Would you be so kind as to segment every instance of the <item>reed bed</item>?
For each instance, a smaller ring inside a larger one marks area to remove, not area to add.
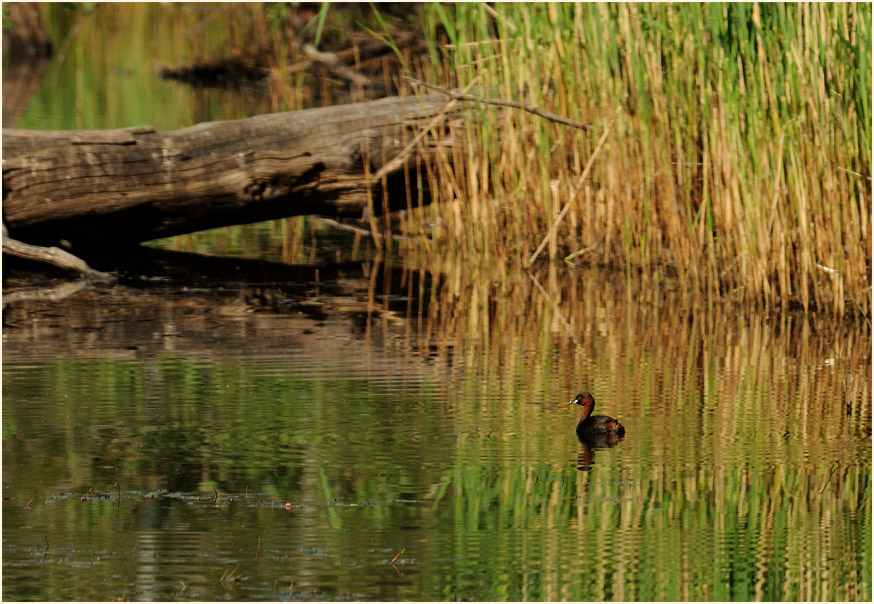
[[[589,125],[587,130],[569,128],[523,111],[470,103],[460,131],[468,144],[429,169],[438,202],[425,211],[426,220],[441,224],[441,247],[460,252],[465,261],[527,265],[561,210],[581,190],[542,255],[554,261],[575,253],[575,262],[616,265],[648,286],[674,278],[690,296],[705,300],[730,299],[766,308],[802,307],[841,314],[870,311],[871,191],[871,4],[507,4],[461,3],[452,6],[426,4],[421,17],[431,53],[417,64],[425,79],[456,89],[472,83],[478,96],[517,100]],[[577,182],[601,135],[611,122],[612,128],[588,180]]]
[[[364,11],[322,10],[302,32],[302,17],[285,5],[157,6],[99,5],[86,16],[58,16],[64,9],[47,4],[43,14],[66,59],[51,69],[50,79],[69,78],[84,85],[44,89],[33,100],[37,115],[65,115],[61,107],[82,106],[82,114],[64,128],[118,127],[142,122],[168,129],[219,116],[227,120],[258,112],[300,109],[313,101],[336,102],[338,91],[308,75],[296,43],[319,31],[322,44],[346,36],[393,39],[417,30],[428,53],[397,46],[397,61],[385,62],[382,77],[403,87],[400,70],[426,81],[488,97],[519,101],[587,124],[580,130],[519,110],[469,102],[457,132],[466,140],[440,161],[423,169],[422,182],[429,180],[437,202],[423,209],[412,200],[405,227],[433,238],[432,252],[461,259],[467,265],[498,265],[503,273],[527,265],[565,206],[571,204],[539,258],[620,267],[627,277],[653,289],[669,282],[697,301],[731,300],[770,309],[798,306],[828,313],[871,313],[871,4],[539,4],[431,3],[421,6],[418,24]],[[138,53],[124,55],[123,64],[205,62],[255,48],[266,57],[266,79],[256,93],[203,92],[194,100],[181,96],[179,87],[155,88],[151,71],[137,72],[139,94],[131,102],[83,83],[107,79],[111,90],[120,85],[114,63],[97,59],[116,56],[93,33],[129,18],[150,23]],[[170,100],[174,110],[162,118],[150,114],[150,107]],[[169,26],[183,31],[177,36],[157,36]],[[598,141],[610,125],[605,144],[594,157]],[[593,169],[584,181],[580,177],[590,161]],[[78,32],[67,47],[66,30]]]

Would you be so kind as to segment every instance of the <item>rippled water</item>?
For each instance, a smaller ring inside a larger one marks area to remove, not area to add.
[[[478,308],[479,284],[449,304],[452,279],[396,268],[391,281],[375,280],[377,298],[352,298],[323,282],[319,313],[303,312],[270,287],[242,286],[212,292],[131,286],[85,288],[61,301],[12,302],[4,314],[3,417],[3,590],[8,599],[688,600],[868,600],[871,593],[871,446],[868,334],[832,333],[860,376],[849,392],[827,344],[811,338],[805,326],[776,329],[754,318],[692,318],[622,305],[623,294],[589,293],[586,306],[541,307],[533,284],[527,304],[515,293],[496,292]],[[586,447],[573,432],[578,412],[564,403],[581,388],[594,392],[600,412],[621,418],[628,435],[614,447]],[[595,276],[567,271],[553,297],[576,297]]]

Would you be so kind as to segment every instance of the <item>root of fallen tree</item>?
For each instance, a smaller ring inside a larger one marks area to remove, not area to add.
[[[5,224],[2,228],[2,250],[3,254],[9,255],[32,261],[50,264],[59,268],[73,271],[89,277],[104,279],[113,279],[112,275],[92,269],[85,261],[57,247],[47,247],[32,245],[9,238]]]

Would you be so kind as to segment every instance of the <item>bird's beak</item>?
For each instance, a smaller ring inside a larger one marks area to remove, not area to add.
[[[576,401],[576,399],[573,399],[567,402],[568,405],[574,404]]]

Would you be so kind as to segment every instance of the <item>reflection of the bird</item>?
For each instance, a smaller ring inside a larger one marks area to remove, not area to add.
[[[595,451],[599,449],[608,449],[613,447],[620,443],[623,439],[624,435],[611,434],[597,435],[584,437],[577,435],[581,445],[581,449],[577,456],[577,469],[581,471],[590,471],[594,465]]]

